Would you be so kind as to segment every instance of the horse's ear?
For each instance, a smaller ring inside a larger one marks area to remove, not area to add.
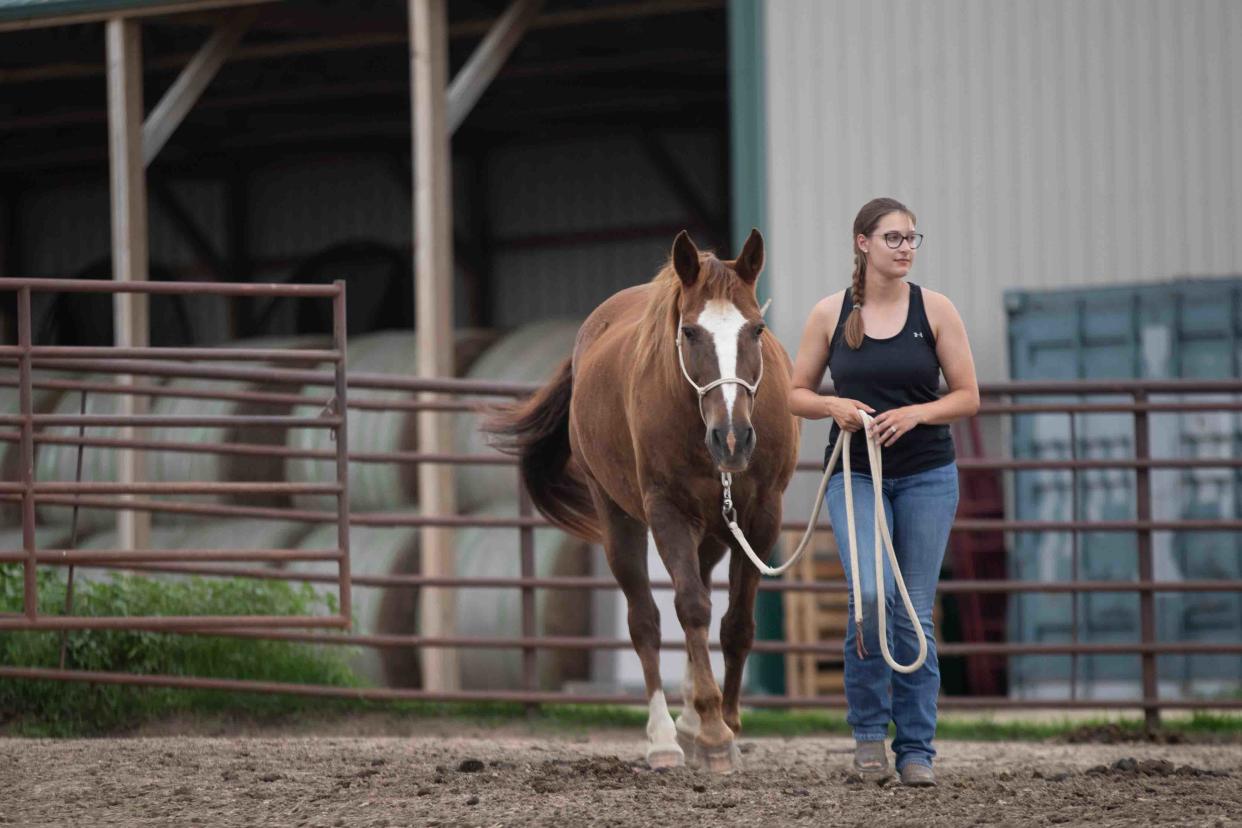
[[[754,284],[760,274],[764,265],[764,240],[758,229],[752,229],[735,263],[735,269],[740,277],[749,284]]]
[[[688,288],[693,286],[698,280],[700,266],[699,252],[686,231],[682,230],[676,237],[673,245],[672,258],[674,267],[684,286]]]

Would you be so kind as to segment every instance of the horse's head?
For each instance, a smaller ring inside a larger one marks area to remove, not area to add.
[[[760,232],[753,229],[736,261],[722,261],[710,254],[701,254],[684,230],[677,236],[673,246],[672,263],[682,286],[678,307],[680,321],[677,336],[679,358],[686,378],[698,393],[700,410],[706,429],[705,444],[720,472],[738,472],[746,470],[757,440],[751,421],[752,404],[763,374],[762,337],[765,327],[754,289],[764,261],[764,244]]]

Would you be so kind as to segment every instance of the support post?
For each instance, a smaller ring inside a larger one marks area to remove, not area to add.
[[[1142,653],[1141,660],[1145,731],[1150,737],[1160,726],[1159,690],[1156,654],[1149,650]],[[1140,465],[1136,470],[1136,520],[1149,523],[1152,519],[1151,469],[1146,465]],[[1140,640],[1145,646],[1156,642],[1156,612],[1154,592],[1151,588],[1140,589]],[[1144,584],[1150,585],[1155,580],[1152,529],[1145,527],[1138,530],[1138,579]],[[1135,458],[1143,462],[1151,458],[1148,412],[1140,409],[1134,412]],[[1147,403],[1147,394],[1141,390],[1134,394],[1135,403]]]
[[[414,170],[414,213],[417,370],[420,377],[445,377],[453,374],[453,268],[450,149],[446,88],[448,48],[446,0],[409,0]],[[456,514],[455,481],[451,465],[422,463],[419,467],[419,498],[425,515],[446,516]],[[422,588],[419,603],[420,635],[428,637],[451,636],[455,628],[456,596],[449,588]],[[451,577],[455,574],[454,532],[444,527],[425,527],[419,531],[422,574],[429,577]],[[421,654],[423,685],[425,690],[448,691],[460,686],[457,654],[449,648],[424,648]],[[423,411],[417,416],[420,451],[449,453],[452,449],[452,421],[446,413]],[[440,395],[424,394],[427,400]]]
[[[32,332],[31,290],[28,286],[18,289],[18,344],[21,350],[19,357],[19,407],[22,420],[20,450],[21,475],[24,488],[22,496],[22,521],[23,545],[26,555],[24,574],[24,610],[26,618],[32,622],[38,619],[36,518],[33,487],[34,483],[33,394],[32,369]]]
[[[536,578],[534,527],[526,525],[519,528],[520,576],[525,579]],[[532,640],[538,636],[536,621],[536,595],[533,587],[523,586],[521,590],[521,632],[523,639]],[[522,652],[522,684],[524,692],[533,693],[538,691],[538,675],[537,650],[532,646],[526,646]],[[534,513],[529,494],[524,484],[519,483],[519,516],[524,519],[532,517]],[[528,717],[538,711],[538,704],[527,703],[526,710]]]
[[[106,22],[107,73],[113,279],[120,281],[146,281],[148,277],[147,201],[142,146],[143,106],[141,62],[141,28],[137,21],[116,17]],[[149,343],[148,296],[137,293],[116,293],[114,297],[114,345],[125,348],[146,347]],[[148,547],[150,515],[144,512],[119,511],[117,524],[118,548],[139,549]],[[145,480],[145,455],[137,450],[121,449],[118,455],[118,482],[133,483]],[[130,394],[119,395],[119,413],[126,416],[144,413],[146,399]],[[131,426],[119,430],[120,439],[133,440],[138,436]],[[117,383],[124,386],[134,386],[135,377],[118,374]]]

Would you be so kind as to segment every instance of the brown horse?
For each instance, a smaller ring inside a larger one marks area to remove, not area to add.
[[[675,238],[670,261],[651,282],[621,291],[602,303],[580,327],[573,354],[548,384],[527,401],[501,413],[488,427],[501,437],[501,448],[519,455],[522,477],[538,509],[553,523],[582,538],[603,543],[611,570],[627,599],[631,639],[642,664],[649,706],[647,759],[652,767],[702,762],[715,771],[731,771],[739,762],[733,736],[740,730],[739,696],[743,666],[754,638],[754,605],[760,574],[739,550],[722,515],[722,472],[732,474],[732,501],[740,526],[755,549],[769,553],[778,537],[782,511],[781,496],[795,468],[799,429],[786,404],[791,385],[789,357],[775,337],[766,331],[754,289],[764,261],[763,238],[755,229],[734,262],[699,251],[684,231]],[[683,687],[683,710],[675,725],[669,714],[659,673],[660,623],[647,572],[648,528],[673,582],[677,616],[685,633],[688,665]],[[710,573],[730,547],[729,606],[719,629],[726,670],[722,695],[709,662]]]

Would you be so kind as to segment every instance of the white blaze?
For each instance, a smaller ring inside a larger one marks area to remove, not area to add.
[[[736,377],[739,335],[747,320],[730,301],[719,299],[714,299],[707,302],[697,321],[699,325],[707,331],[713,340],[721,377]],[[731,383],[720,386],[724,396],[727,418],[732,426],[733,407],[738,391],[738,385]]]

